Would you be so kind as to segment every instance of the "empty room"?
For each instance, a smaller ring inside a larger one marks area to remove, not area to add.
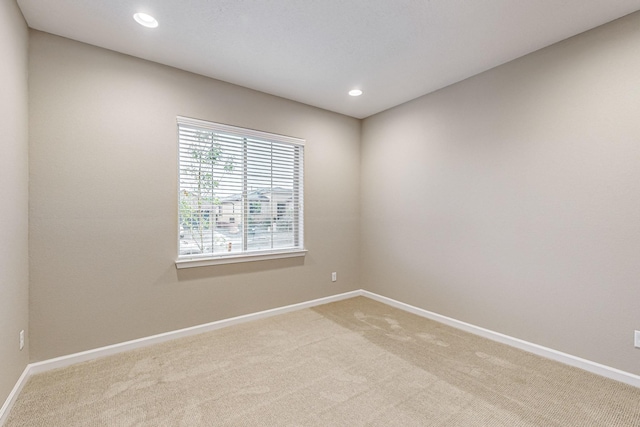
[[[0,20],[0,426],[639,426],[640,422],[640,0],[525,0],[277,1],[197,0],[190,1],[0,0]]]

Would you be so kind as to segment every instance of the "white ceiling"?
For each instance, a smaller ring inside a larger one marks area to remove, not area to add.
[[[456,82],[546,46],[640,9],[639,0],[183,0],[17,0],[30,27],[83,42],[157,62],[358,118],[363,118]],[[131,16],[138,10],[156,16],[160,24],[157,29],[147,29],[137,24]],[[365,94],[355,99],[346,93],[353,88],[361,88]]]

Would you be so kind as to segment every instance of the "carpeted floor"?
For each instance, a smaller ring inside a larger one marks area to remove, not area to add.
[[[424,319],[363,297],[359,297],[148,347],[31,377],[10,413],[6,427],[143,426],[472,426],[640,426],[640,389],[609,380]]]

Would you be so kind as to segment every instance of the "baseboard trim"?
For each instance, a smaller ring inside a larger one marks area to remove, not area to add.
[[[30,364],[30,374],[35,374],[99,358],[156,344],[180,338],[194,335],[269,317],[346,299],[362,295],[361,290],[357,290],[322,298],[248,314],[226,319],[146,337],[72,354]]]
[[[7,419],[8,419],[9,413],[12,407],[20,393],[22,389],[26,383],[30,375],[29,370],[29,365],[27,365],[10,393],[4,403],[0,409],[0,426],[3,426]]]
[[[46,360],[28,364],[0,410],[0,427],[4,424],[14,403],[28,379],[32,375],[119,353],[136,349],[180,338],[194,335],[269,317],[359,296],[363,296],[401,310],[418,315],[473,334],[495,341],[571,366],[636,387],[640,389],[640,376],[578,357],[529,342],[464,322],[361,289],[318,299],[226,319],[107,346]]]
[[[513,337],[428,311],[399,301],[364,290],[360,293],[366,297],[396,308],[406,311],[473,334],[520,349],[534,354],[614,380],[636,387],[640,389],[640,376],[559,351]]]
[[[16,399],[30,376],[55,369],[67,367],[75,364],[100,358],[180,338],[194,335],[252,321],[329,303],[351,298],[362,295],[361,289],[304,302],[225,319],[204,324],[124,342],[46,360],[29,364],[25,369],[0,410],[0,426],[3,426]]]

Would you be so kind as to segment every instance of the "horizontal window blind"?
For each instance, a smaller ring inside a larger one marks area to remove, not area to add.
[[[304,154],[304,140],[247,129],[182,117],[178,117],[179,175],[179,218],[180,228],[179,259],[192,259],[208,257],[220,257],[303,249],[304,207],[303,198]]]

